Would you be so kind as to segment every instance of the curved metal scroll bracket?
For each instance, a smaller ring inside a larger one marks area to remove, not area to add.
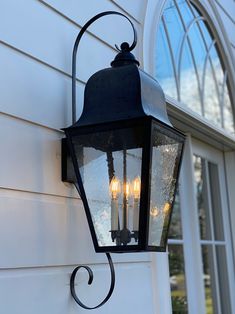
[[[112,260],[112,259],[109,253],[106,253],[108,260],[111,273],[111,282],[109,291],[106,297],[105,298],[101,303],[94,307],[89,307],[83,304],[78,297],[75,290],[75,280],[77,272],[82,268],[87,270],[89,277],[88,281],[88,285],[91,285],[93,281],[93,272],[90,267],[89,267],[85,265],[81,265],[75,268],[72,273],[70,280],[70,287],[71,293],[73,297],[77,304],[79,304],[82,308],[90,310],[98,308],[105,304],[108,301],[112,294],[114,289],[115,283],[115,273],[114,266]]]
[[[137,43],[137,36],[136,31],[132,22],[127,16],[121,13],[114,11],[106,11],[96,15],[92,18],[83,26],[78,35],[75,42],[73,50],[72,61],[72,120],[74,124],[76,121],[76,58],[78,47],[78,46],[83,35],[89,26],[98,19],[104,16],[109,15],[119,15],[127,19],[130,23],[132,27],[134,35],[134,39],[132,44],[129,48],[128,50],[131,51],[134,49]],[[116,44],[115,47],[120,51],[121,51]]]

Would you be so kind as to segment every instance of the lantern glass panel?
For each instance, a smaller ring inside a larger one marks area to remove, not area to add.
[[[141,181],[141,172],[143,145],[143,127],[133,127],[113,130],[99,131],[95,133],[81,134],[72,137],[76,156],[88,203],[99,247],[112,246],[139,245],[138,235],[139,223],[139,212]]]
[[[151,173],[150,190],[149,228],[149,233],[148,246],[156,246],[164,248],[166,244],[168,230],[169,226],[177,180],[177,175],[179,166],[179,162],[183,145],[182,138],[173,131],[162,127],[161,127],[154,122],[152,130],[152,164],[150,172]]]

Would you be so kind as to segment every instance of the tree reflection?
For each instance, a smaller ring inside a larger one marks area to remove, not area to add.
[[[169,256],[170,278],[171,290],[172,306],[172,310],[174,314],[183,314],[188,313],[187,302],[186,287],[185,278],[184,265],[184,261],[183,250],[182,245],[170,245],[169,248]]]

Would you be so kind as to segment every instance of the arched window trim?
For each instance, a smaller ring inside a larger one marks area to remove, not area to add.
[[[223,149],[228,150],[235,149],[235,137],[221,128],[216,126],[195,112],[188,108],[183,108],[180,102],[166,95],[168,106],[168,111],[174,124],[183,131],[189,132],[194,136],[198,137],[199,133],[194,130],[199,128],[203,134],[202,139],[210,144],[212,140],[217,147],[224,145]],[[222,64],[226,69],[230,84],[229,89],[232,105],[233,112],[235,112],[235,91],[230,87],[235,85],[235,65],[233,62],[231,47],[220,17],[214,4],[203,0],[189,0],[199,11],[206,20],[218,45],[219,57],[221,58]],[[154,48],[156,45],[156,38],[152,36],[160,24],[164,6],[167,0],[159,0],[156,4],[156,0],[148,0],[148,3],[146,12],[143,39],[143,53],[144,69],[153,75],[155,63],[154,60]],[[217,145],[219,140],[221,144]]]
[[[212,32],[212,37],[214,37],[218,48],[217,51],[219,55],[220,59],[224,72],[227,77],[228,90],[231,101],[232,108],[234,119],[235,121],[235,92],[233,86],[235,86],[235,76],[234,72],[235,68],[235,63],[232,56],[231,45],[219,14],[215,4],[212,0],[208,3],[204,0],[199,1],[197,0],[189,0],[199,11],[205,18],[206,24],[208,24],[208,30]]]

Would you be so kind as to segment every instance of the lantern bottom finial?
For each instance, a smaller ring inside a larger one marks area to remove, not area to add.
[[[124,246],[131,242],[132,238],[133,240],[134,238],[135,242],[138,242],[138,231],[133,231],[132,233],[129,229],[125,228],[121,230],[112,230],[111,233],[112,241],[115,242],[116,240],[116,244],[119,245],[124,245]]]

